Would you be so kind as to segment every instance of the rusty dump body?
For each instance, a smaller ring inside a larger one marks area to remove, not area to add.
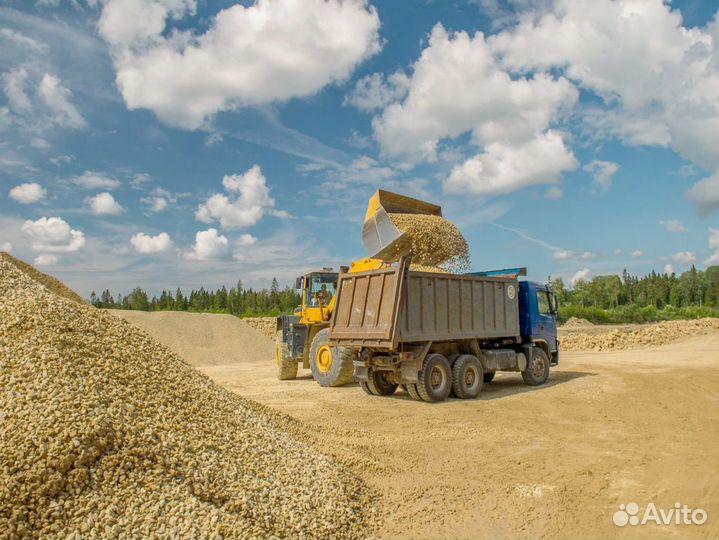
[[[391,351],[398,350],[404,344],[469,340],[485,341],[506,338],[519,339],[518,283],[515,277],[483,277],[410,271],[401,265],[385,269],[340,276],[335,312],[331,324],[330,336],[332,340],[343,346],[379,348]]]

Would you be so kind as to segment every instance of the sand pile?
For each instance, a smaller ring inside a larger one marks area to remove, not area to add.
[[[581,327],[594,326],[594,324],[587,319],[574,317],[570,317],[562,326],[562,328],[576,328]]]
[[[440,216],[432,215],[391,213],[389,217],[398,229],[406,233],[411,241],[411,255],[413,263],[429,267],[440,266],[449,272],[460,273],[469,271],[470,265],[469,248],[465,239],[459,230],[454,224]]]
[[[85,300],[68,287],[58,280],[46,274],[40,272],[30,265],[12,256],[6,252],[0,252],[0,259],[13,264],[20,270],[28,276],[49,289],[52,292],[65,298],[85,304]]]
[[[0,261],[0,538],[135,538],[144,537],[179,538],[362,537],[363,486],[342,467],[305,444],[280,426],[284,421],[268,409],[222,389],[131,324],[104,311],[65,299],[49,291],[3,257]]]
[[[241,319],[256,331],[274,342],[276,337],[276,323],[277,319],[274,317],[250,317]]]
[[[605,333],[598,333],[590,334],[578,332],[559,337],[561,350],[567,351],[582,350],[590,350],[597,351],[617,349],[627,349],[646,346],[654,346],[663,345],[684,337],[719,333],[719,318],[706,318],[697,320],[667,321],[641,327],[623,328],[615,328]]]

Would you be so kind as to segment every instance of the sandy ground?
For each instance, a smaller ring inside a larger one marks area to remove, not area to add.
[[[273,376],[273,342],[253,333],[247,324],[227,316],[166,313],[116,312],[144,328],[225,387],[284,412],[310,425],[329,454],[341,455],[378,495],[375,537],[382,538],[598,538],[719,538],[719,334],[687,339],[665,346],[617,352],[566,352],[545,387],[526,387],[518,374],[499,374],[476,401],[451,400],[438,404],[417,403],[402,392],[391,398],[368,397],[355,385],[334,389],[322,389],[304,371],[298,380],[281,382]],[[611,519],[621,503],[638,502],[641,516],[648,502],[668,511],[676,502],[707,511],[709,519],[703,526],[669,525],[615,526]]]

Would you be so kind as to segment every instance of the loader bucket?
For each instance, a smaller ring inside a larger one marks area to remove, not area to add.
[[[442,215],[440,206],[423,201],[382,190],[378,190],[369,201],[368,207],[363,228],[363,241],[370,257],[389,262],[397,260],[410,251],[410,241],[403,232],[399,231],[389,217],[390,213]]]

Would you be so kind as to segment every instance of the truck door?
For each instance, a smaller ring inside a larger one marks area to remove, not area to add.
[[[536,327],[534,338],[540,337],[545,339],[549,345],[552,352],[556,351],[556,339],[557,335],[556,328],[556,319],[552,308],[553,302],[550,302],[549,292],[545,289],[537,288],[536,293],[537,312]]]

